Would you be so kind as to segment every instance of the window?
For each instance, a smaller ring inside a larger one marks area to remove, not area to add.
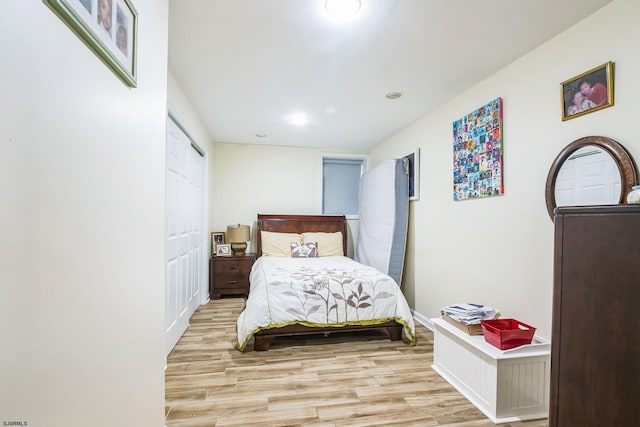
[[[359,211],[360,179],[366,168],[366,157],[360,156],[324,156],[322,159],[322,214],[343,215],[350,217],[358,217]]]

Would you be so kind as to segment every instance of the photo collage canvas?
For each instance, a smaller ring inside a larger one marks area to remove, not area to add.
[[[497,98],[463,117],[453,123],[453,199],[457,201],[462,200],[503,195],[503,165],[502,98]]]

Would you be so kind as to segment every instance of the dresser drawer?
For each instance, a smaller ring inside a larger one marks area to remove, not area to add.
[[[253,259],[249,258],[243,259],[232,258],[228,259],[224,259],[220,258],[215,260],[214,265],[214,272],[216,275],[223,274],[249,274],[253,263]]]

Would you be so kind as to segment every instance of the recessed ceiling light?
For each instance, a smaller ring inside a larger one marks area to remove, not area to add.
[[[390,92],[385,95],[387,99],[392,99],[392,100],[400,98],[403,95],[399,92]]]
[[[289,118],[290,123],[294,125],[299,126],[305,125],[308,121],[308,119],[306,115],[301,113],[295,113],[297,114],[292,114]]]
[[[352,19],[357,14],[361,7],[361,0],[325,0],[325,11],[333,18],[342,21],[346,21]]]

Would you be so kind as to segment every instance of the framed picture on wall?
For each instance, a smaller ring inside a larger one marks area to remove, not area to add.
[[[44,0],[49,6],[71,30],[75,32],[83,41],[122,81],[130,87],[137,87],[137,73],[136,69],[138,14],[130,0]]]
[[[409,200],[419,200],[420,196],[419,178],[420,166],[420,152],[418,147],[412,152],[400,158],[408,159],[409,173]]]
[[[564,121],[571,119],[608,107],[613,106],[613,62],[610,61],[569,79],[561,83],[561,97],[562,119]]]

